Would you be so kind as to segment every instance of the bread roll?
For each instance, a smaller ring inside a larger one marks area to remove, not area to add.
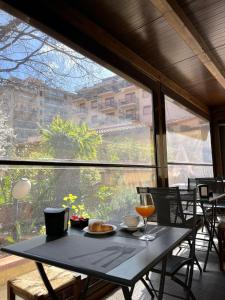
[[[101,227],[103,223],[102,221],[96,221],[94,222],[89,224],[89,231],[94,232],[98,232],[102,231],[101,228]]]
[[[97,221],[95,222],[94,222],[90,224],[89,225],[89,231],[92,232],[105,232],[113,230],[113,227],[111,225],[103,224],[103,222],[101,221]]]
[[[102,224],[101,229],[102,227],[102,232],[112,231],[113,229],[114,228],[110,225],[104,224]]]

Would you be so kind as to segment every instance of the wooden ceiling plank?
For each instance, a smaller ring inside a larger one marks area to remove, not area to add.
[[[209,116],[209,110],[207,106],[199,101],[200,100],[189,93],[175,82],[169,78],[159,71],[149,63],[147,62],[129,48],[119,41],[106,31],[95,23],[93,22],[84,15],[81,12],[74,8],[73,9],[64,2],[60,2],[60,10],[55,4],[52,8],[55,13],[59,15],[61,19],[65,19],[66,15],[66,21],[72,23],[70,24],[81,30],[88,36],[95,40],[100,44],[114,53],[132,65],[138,70],[155,81],[159,81],[170,89],[184,98],[196,107]]]
[[[210,51],[207,45],[201,36],[189,20],[180,7],[174,0],[150,0],[153,5],[158,9],[168,23],[179,35],[184,41],[192,50],[202,63],[216,79],[220,83],[223,88],[225,88],[225,80],[224,71]]]

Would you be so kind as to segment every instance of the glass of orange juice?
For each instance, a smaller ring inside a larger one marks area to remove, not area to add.
[[[154,214],[155,210],[155,207],[152,195],[148,193],[140,193],[140,202],[137,204],[136,204],[135,208],[138,214],[142,216],[144,221],[144,235],[140,238],[143,240],[150,240],[153,238],[146,234],[147,226],[147,218]]]

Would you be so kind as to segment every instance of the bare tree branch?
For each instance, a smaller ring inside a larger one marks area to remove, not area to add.
[[[0,11],[1,18],[0,23],[0,83],[1,85],[5,84],[16,83],[15,81],[10,79],[10,77],[27,78],[24,76],[36,78],[55,87],[65,87],[67,85],[72,85],[72,81],[69,80],[74,78],[74,86],[81,83],[81,78],[84,85],[85,80],[98,81],[99,77],[96,71],[97,65],[85,57],[73,50],[52,38],[18,19],[13,17],[2,11]]]

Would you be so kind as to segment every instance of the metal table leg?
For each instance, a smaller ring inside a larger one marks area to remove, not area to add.
[[[164,287],[166,272],[167,256],[165,256],[162,261],[162,268],[161,272],[160,285],[159,289],[158,300],[162,300],[163,298]]]
[[[84,300],[86,296],[89,286],[91,279],[90,275],[89,277],[88,275],[87,278],[85,282],[84,288],[81,294],[80,299],[80,300]]]
[[[132,300],[132,294],[130,292],[129,288],[125,286],[122,286],[122,289],[124,297],[125,300]]]
[[[59,300],[59,299],[56,294],[54,290],[51,285],[51,284],[47,276],[43,266],[41,263],[37,262],[36,261],[36,265],[40,274],[41,277],[47,289],[49,294],[53,300]]]

